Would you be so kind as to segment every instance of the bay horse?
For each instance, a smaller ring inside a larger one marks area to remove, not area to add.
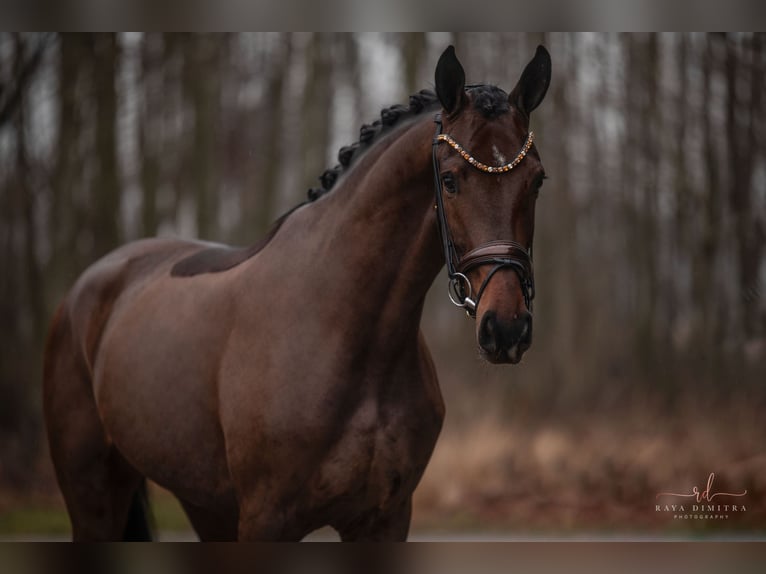
[[[331,525],[343,540],[407,540],[413,493],[426,467],[441,428],[445,410],[434,366],[419,326],[426,293],[444,264],[448,267],[450,299],[476,319],[476,335],[481,354],[492,363],[517,363],[531,343],[532,249],[535,201],[545,174],[529,128],[529,115],[543,100],[551,78],[550,55],[541,45],[509,94],[492,85],[466,85],[463,68],[450,45],[441,56],[435,70],[435,94],[424,90],[410,98],[410,105],[384,109],[380,121],[362,128],[360,142],[340,150],[340,165],[321,176],[323,187],[309,191],[309,200],[281,218],[266,237],[252,247],[241,249],[194,241],[147,239],[127,244],[97,261],[80,276],[57,310],[48,335],[44,365],[44,411],[51,453],[76,540],[144,539],[149,536],[143,496],[147,477],[171,491],[179,500],[201,540],[299,540],[315,529]]]

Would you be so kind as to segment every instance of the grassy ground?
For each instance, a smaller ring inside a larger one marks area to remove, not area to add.
[[[57,496],[44,497],[32,496],[5,502],[4,509],[0,510],[0,536],[49,535],[55,537],[69,537],[71,532],[69,519],[62,500]],[[156,530],[174,532],[190,531],[190,525],[178,501],[172,495],[154,485],[150,491],[151,507]]]
[[[648,417],[646,408],[551,417],[516,417],[512,422],[491,414],[470,423],[448,423],[415,496],[413,531],[448,537],[456,533],[529,536],[610,536],[617,532],[642,536],[701,537],[724,533],[764,534],[766,525],[766,419],[749,404],[678,409],[659,417]],[[39,485],[24,495],[0,490],[0,537],[49,536],[68,537],[69,522],[48,463],[42,463]],[[716,473],[714,492],[748,493],[739,499],[715,498],[715,504],[741,501],[747,511],[728,514],[726,519],[675,519],[672,513],[655,511],[658,492],[690,492],[695,485],[702,491],[711,471]],[[189,533],[188,521],[174,497],[158,487],[151,487],[150,496],[156,529],[163,532]]]

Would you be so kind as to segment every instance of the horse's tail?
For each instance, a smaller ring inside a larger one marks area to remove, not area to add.
[[[146,479],[143,479],[139,487],[135,492],[132,499],[127,521],[123,535],[123,541],[152,541],[151,523],[153,522],[149,503]]]

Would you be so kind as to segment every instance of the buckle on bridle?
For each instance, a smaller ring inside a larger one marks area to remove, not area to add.
[[[448,285],[448,295],[451,301],[455,306],[466,309],[466,312],[470,315],[476,311],[476,303],[472,298],[472,287],[470,281],[467,276],[461,273],[455,273],[449,278]],[[467,295],[465,288],[467,285]]]

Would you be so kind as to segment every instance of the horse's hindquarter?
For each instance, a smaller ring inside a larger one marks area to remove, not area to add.
[[[222,435],[217,418],[217,369],[227,335],[228,297],[220,275],[211,274],[190,278],[170,277],[170,267],[182,257],[200,248],[199,244],[177,242],[166,247],[159,240],[156,246],[150,243],[144,253],[133,253],[130,244],[95,266],[91,282],[116,282],[122,285],[101,335],[97,352],[93,358],[94,392],[105,430],[125,458],[140,472],[193,503],[203,505],[231,499]]]

